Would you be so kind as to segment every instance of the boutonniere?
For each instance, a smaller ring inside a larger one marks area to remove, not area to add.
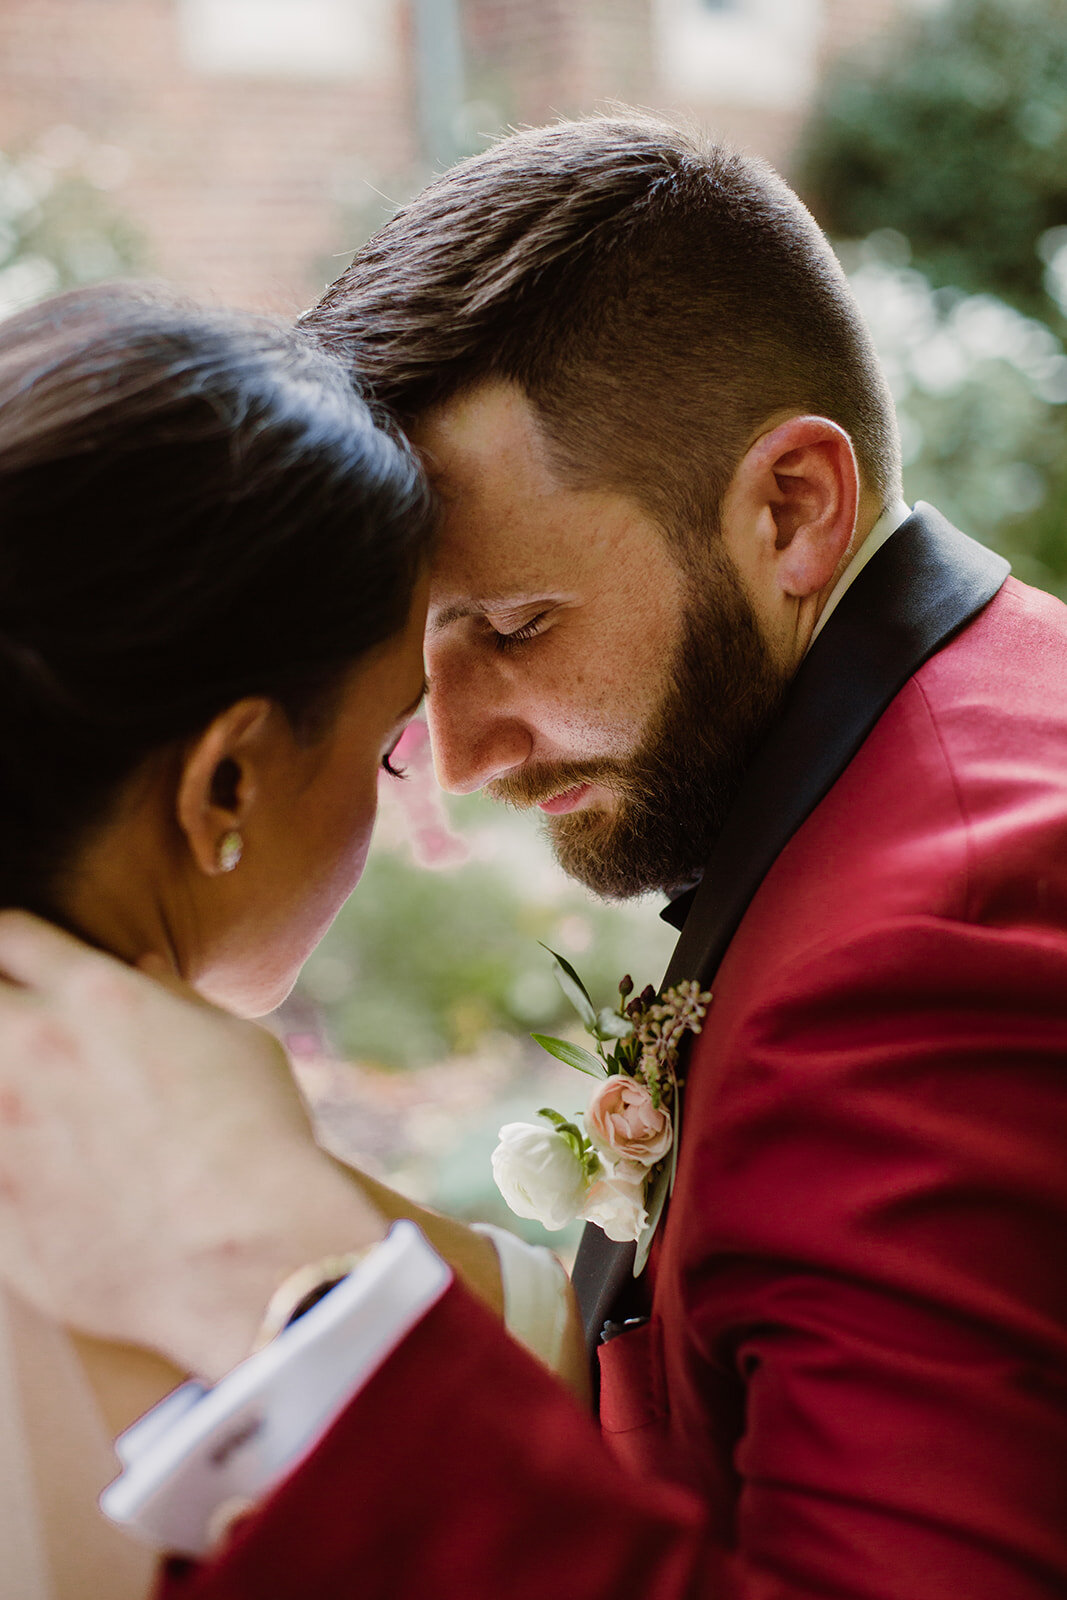
[[[553,1231],[578,1218],[598,1224],[612,1241],[638,1243],[635,1274],[643,1269],[655,1229],[674,1183],[680,1130],[681,1088],[679,1049],[686,1033],[699,1034],[712,996],[692,980],[657,992],[650,986],[634,998],[631,977],[621,980],[617,1008],[596,1009],[578,973],[565,959],[552,951],[556,977],[594,1042],[594,1050],[538,1033],[531,1036],[551,1055],[596,1080],[584,1112],[570,1119],[550,1108],[541,1108],[538,1123],[511,1123],[502,1127],[492,1161],[494,1178],[506,1202],[518,1216],[537,1220]]]

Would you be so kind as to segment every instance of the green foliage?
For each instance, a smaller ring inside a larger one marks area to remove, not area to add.
[[[393,1067],[422,1065],[477,1049],[488,1034],[555,1030],[572,1022],[572,1013],[552,974],[552,960],[541,945],[566,946],[579,956],[595,992],[612,990],[626,965],[658,981],[675,935],[657,918],[658,903],[645,902],[636,907],[605,907],[562,878],[530,818],[508,815],[488,801],[470,799],[451,808],[475,846],[475,859],[459,868],[441,872],[418,867],[383,837],[376,843],[362,883],[305,969],[301,990],[323,1007],[334,1044],[352,1059]]]
[[[1049,292],[1041,242],[1054,229],[1067,225],[1067,0],[955,0],[913,18],[869,63],[845,60],[831,76],[819,108],[809,126],[798,162],[799,183],[825,226],[835,236],[857,238],[889,226],[909,239],[915,264],[935,285],[996,294],[1029,315],[1059,323],[1062,310]]]
[[[124,274],[139,266],[142,246],[137,232],[112,203],[108,192],[121,169],[122,152],[96,147],[74,129],[56,129],[36,147],[16,154],[0,152],[0,316],[57,291]]]
[[[1067,0],[950,0],[921,15],[914,15],[872,55],[843,60],[831,75],[800,147],[797,180],[823,225],[835,236],[887,368],[901,417],[907,498],[932,500],[963,528],[1005,552],[1021,578],[1067,596],[1067,307]]]

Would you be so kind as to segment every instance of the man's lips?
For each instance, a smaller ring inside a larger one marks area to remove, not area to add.
[[[547,800],[538,802],[540,808],[545,814],[556,815],[568,813],[578,808],[590,793],[592,785],[588,783],[581,783]]]

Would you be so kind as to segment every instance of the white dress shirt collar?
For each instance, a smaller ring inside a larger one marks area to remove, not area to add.
[[[835,585],[814,629],[808,649],[821,632],[827,621],[847,590],[870,560],[892,535],[912,514],[911,510],[903,500],[896,500],[882,515],[851,559]]]

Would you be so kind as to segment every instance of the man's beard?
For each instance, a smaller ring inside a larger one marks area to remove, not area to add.
[[[654,890],[677,892],[697,879],[723,826],[754,751],[779,707],[789,675],[764,642],[752,607],[728,554],[717,544],[711,569],[695,581],[698,597],[687,611],[666,692],[637,749],[628,758],[527,766],[486,786],[491,797],[525,808],[586,783],[599,784],[616,794],[616,806],[609,812],[593,807],[548,818],[547,830],[560,866],[605,899],[623,899]]]

